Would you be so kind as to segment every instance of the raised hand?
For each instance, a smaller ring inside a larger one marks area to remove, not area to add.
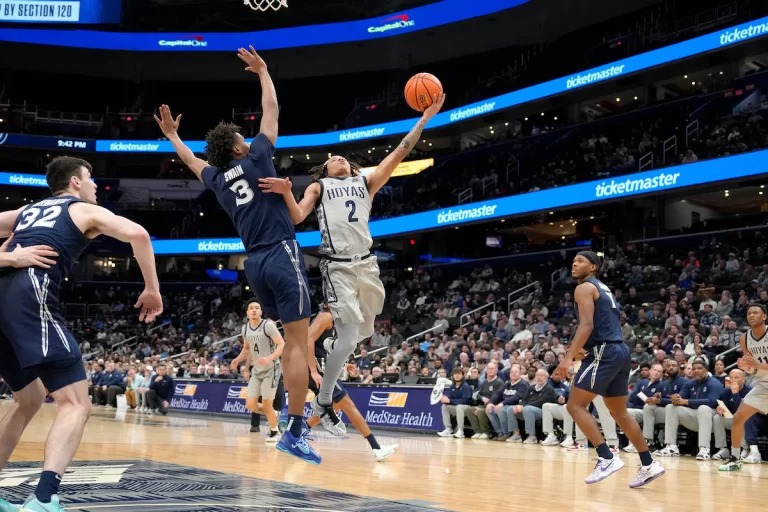
[[[444,103],[446,96],[445,92],[442,94],[433,96],[433,103],[428,108],[424,110],[422,117],[428,120],[432,118],[436,114],[440,111]]]
[[[267,66],[263,59],[257,54],[253,46],[249,46],[250,51],[240,47],[238,51],[238,56],[243,62],[247,64],[246,70],[257,74],[267,70]]]
[[[168,137],[177,133],[177,132],[182,115],[180,114],[174,119],[168,106],[164,104],[159,107],[160,118],[156,115],[153,116],[165,136]]]

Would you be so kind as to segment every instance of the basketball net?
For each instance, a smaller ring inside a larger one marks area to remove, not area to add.
[[[270,9],[276,11],[283,7],[288,8],[288,0],[244,0],[244,4],[250,7],[251,9],[259,11],[266,11]]]

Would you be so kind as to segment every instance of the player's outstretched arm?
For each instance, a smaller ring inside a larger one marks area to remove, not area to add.
[[[368,187],[370,195],[374,195],[381,187],[385,185],[398,165],[403,161],[413,148],[419,139],[426,124],[433,116],[439,112],[444,103],[446,95],[442,95],[433,97],[433,104],[424,111],[422,117],[396,148],[381,163],[372,173],[367,176]]]
[[[292,182],[287,178],[270,178],[259,178],[259,186],[264,193],[276,193],[282,195],[289,211],[292,222],[297,225],[304,221],[313,209],[320,196],[321,189],[319,183],[312,183],[305,191],[304,196],[299,204],[297,203],[292,193]]]
[[[250,51],[243,48],[238,49],[238,57],[248,66],[244,69],[259,75],[262,92],[262,115],[260,127],[260,132],[264,134],[271,142],[274,146],[278,136],[278,123],[279,109],[276,92],[273,82],[267,68],[266,64],[256,52],[253,46],[249,46]]]
[[[195,156],[191,149],[184,144],[177,133],[182,115],[180,114],[174,119],[168,106],[164,104],[159,108],[160,118],[156,114],[154,118],[165,136],[172,144],[179,158],[184,162],[200,181],[203,181],[201,176],[203,169],[209,166],[207,162]]]
[[[99,235],[103,234],[130,244],[145,281],[145,288],[134,307],[140,309],[139,320],[151,323],[163,310],[163,304],[159,289],[159,283],[156,271],[154,254],[149,234],[142,226],[123,217],[118,216],[103,207],[84,203],[76,203],[70,207],[70,211],[75,213],[75,222],[83,231],[88,238],[94,238]]]

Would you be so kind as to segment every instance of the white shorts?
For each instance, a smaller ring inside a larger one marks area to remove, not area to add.
[[[280,368],[279,364],[275,364],[264,370],[259,370],[254,367],[247,388],[247,398],[256,399],[260,397],[264,400],[273,400],[275,399],[280,377]]]
[[[759,382],[754,385],[753,389],[749,392],[743,400],[744,403],[758,410],[762,414],[768,414],[768,383]]]
[[[364,332],[360,333],[362,340],[373,335],[373,319],[382,312],[385,299],[385,291],[379,276],[379,269],[376,257],[372,255],[368,258],[349,261],[335,261],[325,257],[320,264],[323,281],[323,291],[325,299],[335,319],[346,325],[363,324],[369,320],[371,333]]]

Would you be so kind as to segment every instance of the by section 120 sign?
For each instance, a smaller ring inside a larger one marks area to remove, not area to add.
[[[733,27],[595,68],[553,80],[437,114],[427,125],[428,129],[440,127],[569,91],[574,89],[648,69],[757,37],[768,35],[768,17]],[[278,149],[301,148],[336,145],[342,143],[380,138],[409,132],[417,120],[413,118],[353,129],[316,134],[296,135],[280,135],[276,145]],[[172,145],[169,141],[115,141],[106,140],[97,142],[97,152],[143,152],[174,153]],[[201,152],[206,144],[202,141],[187,141],[187,145],[195,152]]]
[[[0,21],[7,22],[36,23],[62,23],[85,24],[115,24],[120,22],[121,0],[0,0]]]
[[[373,237],[390,236],[484,220],[489,220],[577,205],[664,191],[763,174],[768,168],[768,149],[750,153],[657,170],[501,198],[371,222],[369,226]],[[195,254],[244,252],[244,246],[239,239],[222,239],[154,240],[153,245],[156,254]],[[318,246],[320,242],[320,231],[297,232],[297,241],[304,247]]]

